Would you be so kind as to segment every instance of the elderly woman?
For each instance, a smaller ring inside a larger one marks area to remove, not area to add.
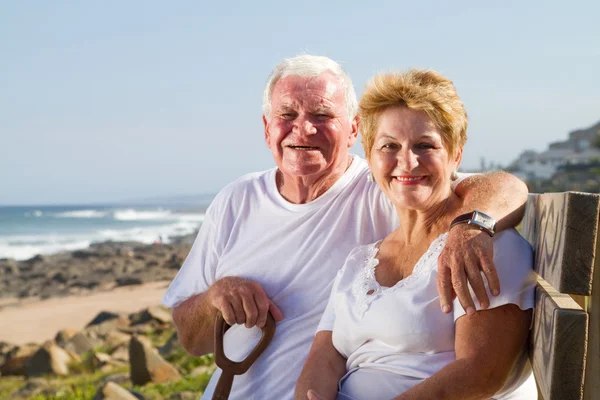
[[[324,399],[488,399],[532,399],[538,396],[527,359],[525,344],[530,326],[534,301],[534,284],[531,247],[515,230],[503,231],[494,237],[494,259],[503,292],[497,297],[490,296],[491,305],[485,310],[469,310],[468,315],[456,304],[453,313],[441,312],[436,288],[437,260],[445,245],[449,227],[459,213],[461,201],[450,189],[461,161],[467,126],[467,115],[451,81],[434,71],[412,70],[406,73],[376,76],[360,101],[360,120],[364,150],[374,179],[394,205],[399,217],[404,223],[381,241],[354,249],[337,275],[330,299],[296,388],[295,398]]]

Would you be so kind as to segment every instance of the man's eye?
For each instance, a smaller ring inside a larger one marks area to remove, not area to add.
[[[280,114],[281,117],[285,119],[291,119],[295,118],[295,114],[293,113],[284,113]]]
[[[319,119],[327,119],[331,118],[331,115],[323,113],[319,113],[314,115]]]

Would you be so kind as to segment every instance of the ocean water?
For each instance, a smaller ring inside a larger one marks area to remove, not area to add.
[[[156,206],[122,205],[115,206],[107,205],[102,206],[77,205],[73,206],[10,206],[0,207],[0,258],[14,258],[18,260],[28,259],[38,254],[51,254],[63,251],[70,251],[85,248],[94,243],[108,241],[137,241],[149,244],[161,240],[167,244],[174,237],[193,233],[203,221],[205,206],[192,209]]]

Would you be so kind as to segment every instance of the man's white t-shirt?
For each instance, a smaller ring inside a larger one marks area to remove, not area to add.
[[[238,276],[258,282],[283,313],[284,319],[277,324],[276,333],[270,345],[245,375],[235,377],[230,399],[292,399],[295,385],[311,345],[320,318],[327,304],[333,280],[353,247],[375,241],[386,236],[398,226],[398,218],[391,204],[374,183],[367,180],[368,169],[365,161],[354,155],[353,162],[344,174],[328,191],[312,202],[305,204],[293,204],[285,200],[278,192],[275,181],[276,169],[247,175],[230,184],[219,193],[207,211],[198,236],[186,260],[164,297],[163,304],[174,307],[193,295],[206,291],[218,279],[228,276]],[[241,360],[249,353],[261,331],[236,325],[227,331],[225,338],[226,353],[232,360]],[[203,397],[210,398],[220,374],[217,369]]]
[[[333,280],[350,252],[354,247],[384,238],[398,226],[398,217],[392,205],[375,183],[367,179],[369,171],[366,161],[354,155],[352,164],[343,175],[328,191],[312,202],[305,204],[294,204],[287,201],[278,192],[275,179],[276,169],[246,175],[225,187],[216,197],[207,211],[201,228],[189,255],[163,298],[163,303],[169,307],[174,307],[192,296],[205,291],[217,280],[229,276],[238,276],[258,282],[283,313],[284,319],[278,323],[273,341],[246,374],[235,377],[230,399],[291,399],[321,316],[327,304]],[[258,328],[247,329],[241,325],[235,325],[226,332],[224,343],[226,354],[230,359],[240,361],[250,352],[260,335]],[[221,372],[217,368],[202,398],[211,397]]]

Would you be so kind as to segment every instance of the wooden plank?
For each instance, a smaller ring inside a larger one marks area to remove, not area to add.
[[[584,396],[584,400],[596,400],[600,399],[600,254],[597,254],[594,267],[593,280],[592,295],[587,298],[587,309],[589,316],[588,349],[587,353],[586,370]],[[596,249],[600,252],[600,234],[596,239]]]
[[[596,240],[598,233],[598,218],[600,211],[600,196],[593,194],[573,192],[530,195],[528,201],[522,227],[523,236],[531,243],[535,253],[534,270],[560,292],[576,295],[591,295],[592,279],[595,260]]]
[[[544,400],[579,400],[583,399],[585,363],[587,341],[588,315],[569,295],[559,293],[547,282],[540,278],[536,288],[536,302],[533,328],[531,333],[529,354],[538,388]]]

